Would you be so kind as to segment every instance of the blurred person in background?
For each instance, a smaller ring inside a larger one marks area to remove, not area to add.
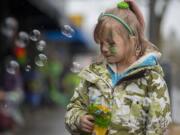
[[[9,133],[14,134],[16,127],[23,124],[23,119],[19,109],[21,103],[22,103],[24,95],[23,94],[23,88],[21,75],[19,67],[19,65],[16,61],[16,59],[13,52],[15,37],[16,39],[18,28],[18,23],[16,19],[12,17],[6,17],[2,23],[1,21],[0,30],[0,80],[0,134],[4,134]]]
[[[58,54],[55,50],[48,49],[52,51],[49,51],[48,54],[48,63],[42,70],[42,72],[45,76],[45,80],[44,84],[46,84],[46,89],[43,96],[44,100],[44,102],[53,105],[63,105],[64,107],[64,102],[65,96],[63,95],[63,91],[60,86],[61,86],[60,82],[59,81],[60,76],[62,73],[63,69],[63,65],[60,60]],[[51,53],[52,52],[54,53]]]

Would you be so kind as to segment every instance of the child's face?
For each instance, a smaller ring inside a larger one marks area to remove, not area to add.
[[[107,62],[112,64],[115,63],[120,63],[124,62],[128,54],[127,55],[128,49],[128,42],[125,42],[124,38],[114,30],[114,31],[112,30],[108,32],[104,32],[102,35],[102,38],[100,42],[100,48],[101,52],[107,61]]]

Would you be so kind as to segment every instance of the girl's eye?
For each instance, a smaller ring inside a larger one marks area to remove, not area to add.
[[[103,42],[101,42],[98,44],[102,46],[103,44]]]
[[[111,42],[113,43],[109,43],[109,46],[113,47],[114,45],[115,47],[115,43]]]

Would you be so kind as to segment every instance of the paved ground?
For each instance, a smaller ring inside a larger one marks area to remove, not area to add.
[[[180,123],[180,89],[179,89],[175,87],[171,90],[173,90],[172,97],[172,107],[173,115],[172,113],[173,117],[173,121],[177,123]]]
[[[34,111],[29,111],[25,113],[26,125],[16,134],[19,135],[69,135],[65,129],[64,126],[64,117],[65,109],[61,108],[44,108]]]
[[[53,108],[44,108],[33,111],[28,111],[25,113],[26,123],[26,124],[17,135],[69,135],[65,129],[64,126],[64,119],[65,109],[61,108],[55,108],[51,107]],[[173,120],[176,122],[180,123],[180,106],[179,108],[180,100],[180,90],[174,87],[173,90],[172,96],[173,112]]]

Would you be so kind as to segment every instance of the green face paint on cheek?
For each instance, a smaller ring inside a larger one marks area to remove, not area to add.
[[[117,52],[116,48],[114,46],[110,46],[109,49],[110,53],[112,54],[116,54]]]

